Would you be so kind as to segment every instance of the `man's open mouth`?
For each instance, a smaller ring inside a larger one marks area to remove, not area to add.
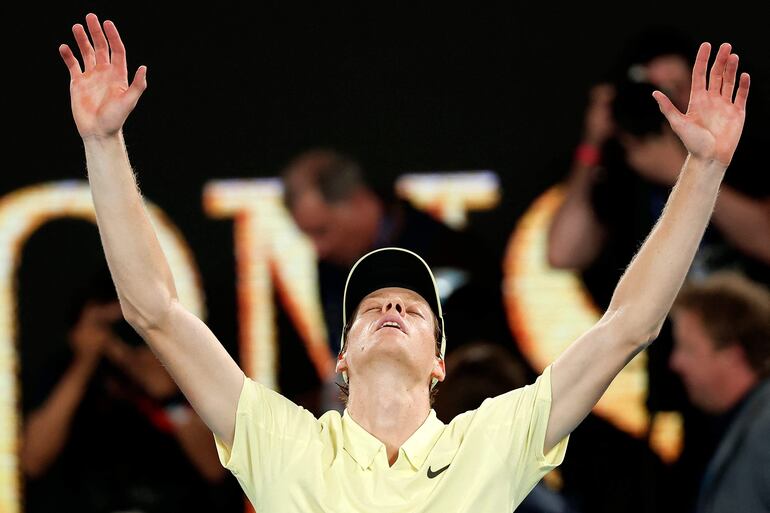
[[[396,329],[405,333],[406,331],[401,323],[397,320],[390,318],[392,319],[386,319],[382,321],[379,325],[378,330],[385,328],[392,329]]]

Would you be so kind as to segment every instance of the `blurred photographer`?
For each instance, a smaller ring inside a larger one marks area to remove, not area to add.
[[[218,461],[210,433],[180,393],[176,385],[155,356],[124,320],[111,282],[103,280],[91,286],[73,312],[67,338],[69,351],[56,361],[48,362],[48,368],[26,392],[27,411],[20,454],[21,467],[26,479],[25,511],[73,511],[90,512],[139,511],[143,512],[210,511],[223,505],[227,475]],[[230,493],[234,505],[239,494]]]

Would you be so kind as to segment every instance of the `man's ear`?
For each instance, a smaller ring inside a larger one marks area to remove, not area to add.
[[[436,379],[440,382],[444,380],[446,376],[446,370],[445,363],[444,359],[438,357],[434,357],[434,367],[431,374],[431,377]]]
[[[346,360],[346,351],[345,353],[341,353],[338,357],[335,370],[336,373],[340,373],[348,370],[348,366]]]

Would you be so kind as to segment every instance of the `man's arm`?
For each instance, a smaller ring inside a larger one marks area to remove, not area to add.
[[[33,479],[44,475],[59,455],[68,441],[74,416],[86,392],[87,386],[99,361],[96,355],[92,358],[77,355],[43,404],[29,414],[24,426],[20,455],[20,465],[25,475]]]
[[[607,235],[605,227],[598,218],[591,202],[591,193],[593,189],[597,168],[581,162],[575,162],[566,185],[566,196],[549,225],[547,255],[549,264],[554,268],[582,270],[589,266],[597,256],[605,242]]]
[[[598,218],[594,209],[591,198],[597,175],[601,148],[612,135],[615,129],[611,112],[611,104],[615,94],[613,85],[603,83],[594,86],[590,91],[589,100],[585,115],[582,140],[575,155],[565,187],[565,197],[549,226],[547,255],[549,263],[553,268],[582,270],[589,266],[598,255],[606,239],[606,228]]]
[[[658,222],[618,283],[607,311],[597,324],[571,345],[554,363],[552,370],[552,405],[544,449],[548,451],[577,426],[591,410],[620,370],[639,352],[655,339],[683,282],[713,210],[720,184],[740,138],[745,117],[745,108],[749,85],[748,74],[742,74],[734,103],[732,98],[735,85],[738,58],[727,43],[721,46],[712,67],[707,88],[706,76],[710,45],[705,43],[700,46],[693,70],[692,89],[687,114],[680,113],[665,95],[656,91],[654,95],[663,113],[689,152],[677,183]]]
[[[241,370],[204,323],[180,305],[169,267],[150,222],[136,184],[121,133],[122,126],[146,87],[146,67],[139,67],[132,84],[128,85],[125,49],[114,24],[107,20],[104,25],[105,35],[96,16],[90,13],[86,18],[93,46],[80,23],[72,28],[84,63],[84,72],[67,44],[59,46],[60,53],[70,72],[70,87],[73,116],[85,147],[88,171],[99,231],[109,268],[118,293],[123,314],[161,360],[190,402],[210,429],[228,443],[232,443],[237,404],[244,377]]]
[[[81,312],[78,321],[68,334],[69,342],[73,350],[73,358],[70,364],[42,405],[31,412],[25,422],[20,453],[21,467],[27,477],[36,478],[46,473],[52,463],[56,460],[68,441],[74,416],[86,392],[89,383],[102,357],[104,347],[110,335],[109,324],[120,317],[120,311],[113,305],[104,305],[88,303]]]
[[[226,470],[219,461],[215,446],[211,442],[211,432],[197,414],[187,404],[179,403],[175,399],[180,390],[164,367],[150,350],[146,346],[132,347],[111,331],[104,349],[105,357],[143,390],[147,397],[151,399],[157,412],[170,424],[171,432],[187,457],[206,480],[213,483],[219,482],[224,477]]]

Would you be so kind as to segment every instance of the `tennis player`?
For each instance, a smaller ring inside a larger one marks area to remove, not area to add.
[[[81,24],[72,27],[83,67],[66,44],[58,49],[69,71],[73,118],[83,140],[100,235],[124,315],[161,360],[213,434],[222,462],[237,478],[258,512],[512,512],[543,475],[563,461],[569,434],[585,418],[623,367],[655,338],[681,286],[712,213],[719,187],[738,143],[744,122],[750,77],[744,73],[736,80],[738,61],[729,44],[721,45],[708,74],[710,44],[702,43],[696,57],[688,110],[682,114],[662,92],[654,92],[656,102],[689,152],[660,219],[618,282],[610,306],[598,322],[549,365],[533,384],[485,401],[480,407],[443,424],[431,409],[431,389],[445,378],[443,317],[430,268],[418,255],[393,247],[365,255],[352,269],[345,289],[343,347],[336,365],[350,387],[345,414],[332,411],[318,419],[275,392],[246,377],[205,324],[180,305],[171,272],[146,213],[122,137],[122,126],[147,86],[147,68],[140,65],[129,85],[125,49],[114,24],[88,13],[86,22],[90,38]],[[202,62],[201,72],[216,72],[213,66]]]

